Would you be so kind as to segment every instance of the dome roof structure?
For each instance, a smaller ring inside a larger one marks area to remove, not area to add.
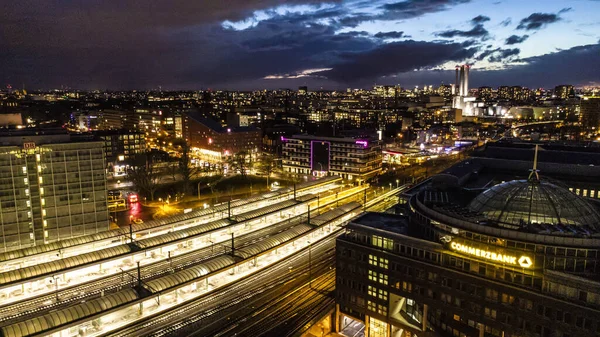
[[[575,226],[588,226],[600,231],[600,216],[594,207],[589,202],[566,189],[546,181],[542,181],[535,179],[515,180],[496,185],[478,195],[469,205],[470,210],[483,214],[489,219],[501,225],[512,227],[522,227],[528,224],[568,225]]]

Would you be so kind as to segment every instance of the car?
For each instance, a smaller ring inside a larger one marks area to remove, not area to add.
[[[139,200],[138,195],[134,193],[133,193],[129,195],[128,198],[129,203],[137,203]]]

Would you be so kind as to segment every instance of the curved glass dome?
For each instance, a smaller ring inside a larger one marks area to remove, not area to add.
[[[587,225],[597,229],[600,228],[600,217],[592,205],[585,200],[566,189],[545,181],[531,180],[515,180],[496,185],[480,194],[470,203],[469,208],[473,211],[484,214],[489,219],[501,223],[518,226],[522,226],[529,223],[573,225],[577,226]]]

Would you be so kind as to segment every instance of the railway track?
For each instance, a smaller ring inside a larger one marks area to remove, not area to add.
[[[179,306],[171,310],[153,315],[142,322],[132,324],[120,330],[103,336],[165,336],[182,329],[196,329],[202,326],[206,326],[216,314],[221,314],[227,309],[279,285],[292,281],[301,273],[308,273],[310,268],[317,270],[321,268],[330,269],[335,253],[333,248],[336,236],[335,234],[314,244],[312,248],[313,254],[319,260],[309,265],[309,254],[307,248],[273,265],[251,275],[240,281],[231,284],[187,303],[183,303]],[[290,272],[289,267],[292,267],[294,272]]]
[[[132,285],[136,278],[135,271],[110,276],[59,291],[57,300],[57,294],[50,294],[27,300],[10,304],[0,309],[0,326],[5,326],[17,321],[23,320],[50,310],[54,310],[67,307],[75,303],[88,300],[115,292]],[[169,260],[160,261],[140,268],[142,280],[147,281],[196,265],[211,258],[231,252],[231,247],[223,243],[173,257]],[[299,216],[250,233],[234,239],[235,248],[242,248],[262,240],[293,227],[306,221],[306,216]]]

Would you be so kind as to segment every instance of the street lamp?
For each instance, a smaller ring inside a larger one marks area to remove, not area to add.
[[[396,179],[397,189],[399,186],[399,179]]]
[[[198,182],[197,186],[198,194],[198,200],[200,200],[201,192],[201,187],[200,189],[201,182]]]
[[[390,192],[392,189],[392,183],[389,183],[390,188]]]

